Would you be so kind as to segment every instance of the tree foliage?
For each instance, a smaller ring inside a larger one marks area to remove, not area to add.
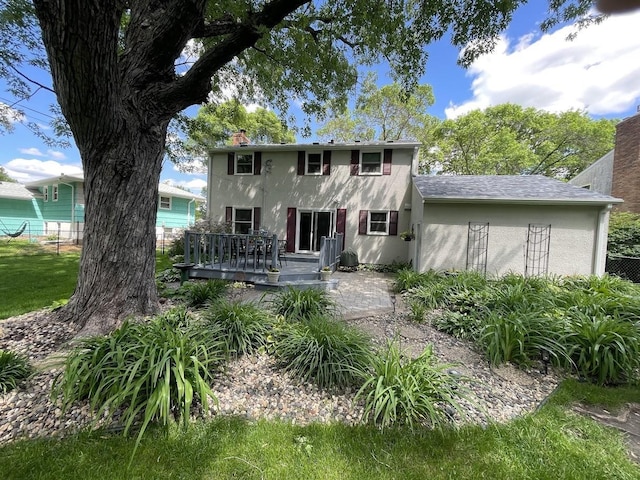
[[[195,118],[189,122],[188,132],[190,141],[197,146],[204,147],[218,146],[230,143],[231,135],[241,129],[245,129],[248,137],[253,144],[276,143],[286,142],[291,143],[295,142],[295,135],[273,111],[258,107],[255,111],[249,111],[236,99],[218,104],[208,104],[200,108]]]
[[[377,88],[374,76],[369,76],[363,84],[362,90],[356,101],[354,111],[346,110],[342,113],[329,120],[316,133],[322,138],[343,142],[357,139],[366,141],[377,140],[416,140],[437,123],[436,119],[427,113],[427,109],[434,103],[434,96],[430,85],[418,85],[409,92],[403,89],[397,82]]]
[[[9,176],[4,168],[0,166],[0,181],[9,182],[15,182],[15,180]]]
[[[569,111],[556,114],[512,104],[503,104],[482,110],[476,110],[455,119],[446,120],[433,130],[433,139],[425,144],[422,160],[422,170],[427,173],[468,174],[482,175],[499,174],[539,174],[562,179],[571,178],[614,147],[616,120],[592,120],[583,112]]]
[[[209,96],[231,88],[241,102],[259,99],[283,112],[293,100],[309,115],[321,113],[330,99],[340,107],[357,81],[357,67],[386,61],[402,87],[409,92],[425,69],[427,44],[449,34],[454,45],[465,48],[460,63],[467,64],[479,54],[491,50],[523,0],[500,2],[451,2],[447,0],[346,0],[338,2],[299,0],[180,0],[124,2],[117,0],[0,0],[0,74],[8,81],[18,99],[29,98],[39,87],[52,89],[81,155],[85,181],[85,221],[83,250],[75,293],[59,315],[84,326],[83,335],[112,330],[129,314],[152,314],[159,308],[154,276],[154,240],[158,186],[170,120],[188,107],[206,102]],[[551,21],[573,19],[587,13],[592,1],[550,1]],[[53,87],[31,82],[22,69],[42,65],[42,44],[46,54]]]
[[[607,250],[610,255],[618,255],[636,257],[640,257],[640,215],[629,212],[613,212],[610,217]]]

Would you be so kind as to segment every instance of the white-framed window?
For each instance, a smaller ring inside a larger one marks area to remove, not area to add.
[[[307,152],[305,171],[305,175],[322,175],[323,171],[322,158],[322,154],[319,152]]]
[[[387,235],[389,232],[389,211],[368,211],[367,234],[382,235]]]
[[[171,201],[171,197],[169,196],[162,196],[162,194],[159,198],[159,208],[165,210],[171,210],[172,203]]]
[[[48,186],[44,186],[43,189],[43,200],[44,202],[48,202],[49,198],[49,188]]]
[[[253,208],[234,208],[233,215],[233,229],[234,233],[239,234],[248,234],[253,227]]]
[[[59,195],[58,189],[58,185],[53,185],[52,188],[52,201],[58,201]]]
[[[254,175],[254,157],[253,153],[236,153],[235,158],[235,175]]]
[[[382,152],[378,151],[369,152],[365,151],[361,152],[360,161],[360,175],[382,175],[383,170],[382,167],[383,157]]]

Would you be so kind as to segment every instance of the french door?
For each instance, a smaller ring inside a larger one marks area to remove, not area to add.
[[[302,252],[318,252],[320,249],[321,236],[330,236],[335,229],[334,220],[334,211],[312,210],[299,210],[298,230],[297,234],[298,242],[297,251]]]

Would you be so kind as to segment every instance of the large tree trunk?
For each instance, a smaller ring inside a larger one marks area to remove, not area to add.
[[[129,118],[121,134],[115,138],[106,151],[94,151],[83,155],[85,175],[85,223],[83,248],[76,292],[61,314],[84,325],[82,334],[105,333],[117,327],[126,316],[151,314],[157,311],[158,301],[155,280],[155,228],[158,200],[158,186],[164,149],[166,122],[155,122],[163,125],[151,129],[135,125],[135,119]]]

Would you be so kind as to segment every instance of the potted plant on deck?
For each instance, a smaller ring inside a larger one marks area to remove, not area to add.
[[[322,268],[320,272],[322,281],[328,281],[330,276],[331,276],[332,272],[331,268],[328,266],[326,266]]]
[[[410,241],[414,239],[415,237],[414,233],[410,231],[405,231],[400,234],[400,238],[404,240],[405,241]]]
[[[268,282],[271,283],[277,283],[279,280],[280,272],[278,268],[272,267],[267,271]]]

